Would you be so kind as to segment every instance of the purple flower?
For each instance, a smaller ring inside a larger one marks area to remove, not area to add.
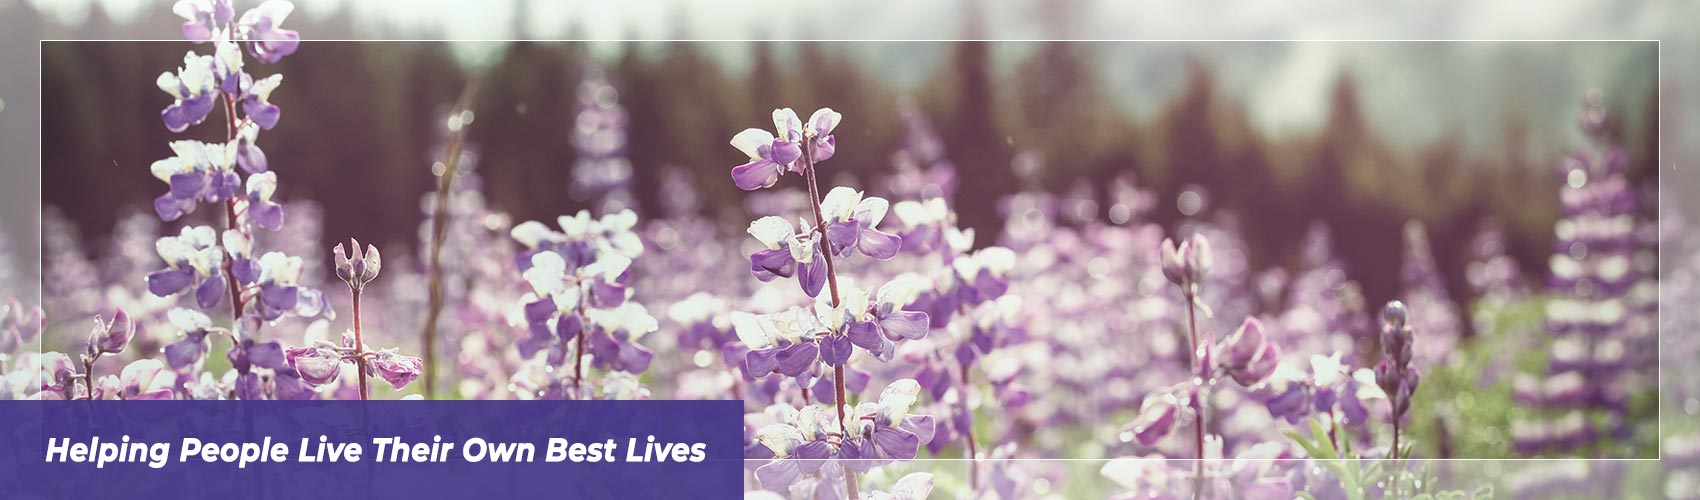
[[[244,13],[239,20],[236,30],[238,38],[247,42],[250,52],[258,59],[267,63],[275,63],[283,57],[295,53],[301,39],[297,31],[282,29],[280,26],[294,8],[293,4],[285,0],[268,0],[260,5]]]
[[[418,378],[424,367],[421,358],[397,354],[394,349],[371,353],[367,366],[368,375],[374,375],[383,379],[395,389],[399,390]]]
[[[182,33],[187,40],[196,43],[203,43],[211,40],[219,26],[228,24],[234,16],[230,0],[179,0],[173,6],[172,12],[185,20],[182,26]]]
[[[375,246],[369,244],[363,251],[357,240],[350,239],[352,255],[348,254],[340,242],[333,250],[335,270],[338,277],[352,288],[359,289],[377,277],[381,269],[381,254]]]
[[[902,246],[902,240],[896,235],[880,231],[876,228],[888,211],[889,204],[884,198],[872,197],[863,198],[862,193],[850,188],[840,186],[829,191],[822,200],[821,209],[826,221],[826,238],[831,244],[835,255],[848,256],[856,251],[878,260],[885,260],[894,257]]]
[[[204,358],[210,347],[205,338],[212,327],[212,320],[204,314],[190,309],[176,308],[167,312],[168,320],[172,326],[184,335],[183,339],[165,346],[163,352],[168,365],[175,369],[181,370],[190,367]]]
[[[102,354],[117,354],[125,348],[133,337],[136,331],[136,325],[124,309],[120,308],[115,311],[111,321],[102,321],[97,315],[96,325],[88,341],[88,349],[91,356]]]
[[[1188,297],[1195,297],[1200,286],[1208,274],[1213,262],[1208,239],[1203,234],[1196,234],[1177,246],[1172,239],[1164,239],[1161,249],[1161,268],[1166,278],[1171,282],[1182,287]]]
[[[237,100],[241,104],[244,115],[254,124],[264,130],[271,130],[280,118],[280,108],[269,102],[270,95],[281,83],[283,74],[275,74],[259,80],[252,80],[243,73],[235,86],[237,90]]]
[[[226,290],[225,278],[221,269],[224,253],[216,244],[214,229],[208,226],[183,227],[178,236],[161,237],[156,243],[156,251],[167,264],[166,269],[149,274],[146,279],[150,292],[159,297],[171,296],[194,286],[197,304],[203,308],[212,308],[220,302]]]
[[[313,386],[322,386],[334,383],[340,377],[342,357],[333,344],[321,341],[319,345],[294,349],[290,349],[286,355],[287,362],[294,367],[301,381]]]
[[[281,228],[283,221],[283,206],[271,199],[277,188],[276,174],[272,172],[262,172],[249,177],[247,183],[247,197],[244,205],[238,207],[239,212],[247,220],[264,229],[275,231]]]
[[[241,179],[232,169],[235,159],[235,149],[223,144],[208,144],[197,141],[173,141],[170,145],[176,156],[154,162],[150,168],[152,175],[169,185],[169,191],[155,199],[154,206],[157,215],[166,222],[173,221],[194,210],[199,202],[216,202],[234,198],[240,189]]]
[[[215,106],[218,86],[215,76],[215,62],[213,56],[189,52],[185,55],[183,65],[175,72],[163,72],[156,80],[156,86],[174,98],[174,102],[161,112],[161,117],[168,130],[175,132],[182,132],[190,126],[203,122]]]
[[[153,359],[141,359],[126,365],[118,378],[117,397],[127,400],[166,400],[174,398],[172,390],[176,380],[175,373],[165,369],[165,364]]]
[[[1130,436],[1144,446],[1151,447],[1172,432],[1176,423],[1182,398],[1171,392],[1167,390],[1151,394],[1146,397],[1136,418],[1124,429],[1123,436],[1124,440]],[[1191,394],[1182,394],[1189,397]]]
[[[842,115],[829,108],[820,108],[813,113],[803,129],[803,136],[813,148],[813,156],[812,161],[816,163],[829,159],[835,154],[835,138],[831,135],[842,119]],[[782,111],[788,114],[792,113],[788,108]],[[776,122],[780,112],[776,111]],[[795,115],[791,114],[790,118],[795,120]]]
[[[815,340],[826,329],[811,312],[798,308],[779,313],[758,316],[736,311],[730,316],[737,336],[751,350],[745,355],[744,364],[750,375],[759,378],[775,372],[794,377],[803,375],[819,360],[822,348]]]
[[[770,281],[778,277],[790,277],[795,275],[806,294],[812,297],[817,297],[827,281],[827,268],[819,247],[819,233],[814,231],[806,231],[800,236],[793,231],[793,226],[780,217],[768,216],[753,222],[747,231],[765,246],[766,250],[756,252],[750,256],[752,273],[761,281]]]
[[[1278,366],[1281,353],[1279,346],[1267,340],[1263,325],[1255,317],[1247,317],[1237,331],[1224,344],[1221,350],[1223,357],[1221,361],[1228,372],[1239,384],[1247,386],[1254,385],[1270,376]]]
[[[798,171],[795,164],[802,154],[800,143],[802,139],[800,122],[794,112],[786,108],[774,111],[773,117],[778,136],[761,129],[751,128],[738,133],[731,141],[731,145],[745,153],[750,161],[732,169],[733,180],[739,188],[748,191],[769,187],[776,183],[780,176],[787,171]]]

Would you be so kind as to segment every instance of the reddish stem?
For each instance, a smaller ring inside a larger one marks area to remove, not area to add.
[[[364,355],[364,347],[361,324],[361,291],[360,286],[351,287],[353,302],[353,316],[355,339],[355,353],[358,375],[358,384],[361,401],[369,399],[367,379],[367,361]]]
[[[803,161],[812,210],[816,220],[816,228],[821,234],[818,245],[825,260],[832,308],[837,308],[842,304],[838,286],[830,241],[825,238],[826,225],[821,207],[821,197],[813,164],[813,146],[811,142],[805,142]],[[843,365],[834,366],[835,390],[835,399],[840,427],[840,435],[847,435],[847,398],[844,380],[845,369]],[[851,500],[859,497],[855,473],[846,467],[844,473],[848,496]]]
[[[1195,465],[1194,494],[1194,499],[1202,499],[1205,484],[1204,475],[1205,441],[1205,420],[1204,415],[1207,397],[1203,394],[1206,389],[1204,385],[1200,384],[1198,392],[1193,395],[1194,404],[1195,452],[1196,461]],[[1199,350],[1201,349],[1197,333],[1195,296],[1189,292],[1185,294],[1188,307],[1188,324],[1192,351],[1189,355],[1189,364],[1195,372],[1195,377],[1202,377],[1205,369],[1200,362]]]

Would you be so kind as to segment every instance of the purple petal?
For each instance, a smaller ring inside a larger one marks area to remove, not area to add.
[[[597,308],[610,309],[620,306],[626,300],[626,287],[618,283],[610,283],[599,281],[592,288],[592,297]]]
[[[874,229],[864,229],[860,232],[860,236],[857,248],[861,253],[877,260],[886,260],[894,257],[901,250],[902,242],[900,237],[894,234],[882,232]]]
[[[827,226],[826,237],[827,241],[831,243],[831,247],[834,251],[834,255],[847,256],[857,245],[858,238],[862,231],[859,222],[853,220],[837,223],[833,223]]]
[[[281,228],[283,221],[283,208],[281,204],[270,202],[256,202],[249,206],[247,214],[259,227],[273,231],[277,231]]]
[[[785,459],[778,459],[756,469],[755,474],[758,481],[764,489],[782,493],[787,491],[800,475],[796,461]]]
[[[237,399],[246,400],[259,400],[264,399],[264,394],[262,382],[258,374],[250,372],[238,375],[235,385],[235,395]]]
[[[758,159],[733,168],[731,174],[735,184],[742,190],[751,191],[772,186],[777,182],[782,172],[772,160],[764,159]]]
[[[150,292],[158,297],[166,297],[179,293],[193,283],[194,273],[193,269],[186,267],[175,269],[168,269],[155,272],[150,274],[145,278]]]
[[[236,159],[239,167],[251,174],[264,173],[268,168],[267,158],[263,150],[255,144],[250,144],[245,141],[238,146]]]
[[[809,263],[800,263],[798,277],[801,287],[809,297],[817,297],[823,288],[827,278],[827,272],[824,260],[817,252],[814,259]]]
[[[796,263],[788,249],[781,248],[779,249],[758,251],[750,256],[752,273],[761,281],[765,282],[770,281],[777,277],[791,277],[795,274]]]
[[[929,316],[926,312],[898,310],[888,314],[878,319],[880,328],[888,339],[895,341],[903,339],[914,340],[922,339],[928,335],[930,323]]]
[[[251,346],[247,350],[249,362],[256,366],[276,370],[284,370],[287,366],[284,350],[279,341],[273,340]]]
[[[187,338],[165,346],[163,350],[168,365],[175,369],[185,369],[198,361],[206,354],[208,347],[204,340],[204,334],[190,334]]]
[[[764,349],[762,350],[752,350],[745,354],[744,359],[745,369],[753,376],[758,378],[777,371],[779,368],[777,357],[778,349]]]
[[[557,321],[555,332],[556,337],[561,341],[565,342],[573,339],[583,331],[583,321],[576,315],[563,315]]]
[[[779,141],[775,141],[772,145],[763,149],[763,157],[769,159],[779,167],[784,167],[796,171],[796,167],[793,165],[802,155],[802,151],[799,144],[791,142]]]
[[[269,130],[273,128],[278,121],[280,116],[280,107],[257,99],[250,98],[243,101],[243,110],[247,117],[257,124],[262,130]]]
[[[556,314],[557,310],[556,306],[552,300],[545,298],[523,305],[524,315],[528,323],[533,324],[538,324],[545,323],[548,319]]]
[[[261,270],[256,259],[246,258],[236,258],[233,262],[231,268],[231,274],[240,284],[252,284],[258,280],[260,275]]]
[[[312,387],[299,377],[281,375],[274,378],[274,396],[280,400],[309,400],[317,395]]]
[[[167,193],[156,198],[153,203],[156,214],[160,217],[162,221],[169,222],[174,221],[184,215],[193,211],[196,207],[196,200],[192,198],[187,199],[179,198]]]
[[[204,172],[194,171],[172,174],[169,179],[170,193],[173,197],[189,199],[198,197],[206,186],[207,182],[207,176]]]
[[[875,352],[879,351],[882,345],[880,335],[875,323],[871,322],[855,322],[848,325],[845,330],[846,336],[849,341],[862,348],[871,352]]]
[[[919,437],[912,433],[893,427],[880,427],[874,431],[872,438],[876,446],[885,457],[900,460],[910,460],[916,457],[920,443]]]
[[[218,305],[221,301],[227,290],[225,279],[222,274],[216,274],[204,280],[196,289],[195,294],[197,304],[203,309],[210,309]]]
[[[931,415],[908,415],[898,427],[915,435],[922,442],[930,442],[935,434],[936,430],[936,423],[934,419]]]
[[[816,139],[814,143],[815,147],[815,156],[814,161],[819,162],[827,160],[834,156],[836,147],[835,136],[829,135],[823,140]]]
[[[777,371],[785,375],[795,377],[805,373],[819,358],[819,347],[812,343],[804,342],[780,349],[777,353]]]
[[[292,54],[297,50],[300,39],[298,31],[283,29],[271,29],[269,19],[266,23],[266,29],[258,29],[250,38],[256,40],[251,46],[251,51],[256,58],[267,63],[275,63],[283,57]]]
[[[834,367],[841,366],[847,361],[853,350],[851,340],[845,336],[837,335],[829,335],[821,341],[819,349],[821,359],[829,365]]]

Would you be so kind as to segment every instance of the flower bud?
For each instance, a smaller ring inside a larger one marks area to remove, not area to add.
[[[1166,394],[1154,394],[1148,396],[1135,420],[1129,424],[1127,429],[1140,444],[1148,447],[1153,446],[1162,438],[1168,435],[1173,429],[1177,420],[1178,406],[1171,400],[1173,396]]]
[[[345,251],[344,246],[340,243],[334,248],[336,275],[352,288],[360,288],[377,277],[381,268],[381,257],[376,247],[372,245],[368,245],[363,252],[357,240],[350,238],[350,249]]]
[[[1262,350],[1267,342],[1265,333],[1260,321],[1254,317],[1248,316],[1236,332],[1228,339],[1223,347],[1224,358],[1223,362],[1229,369],[1246,367]]]
[[[341,370],[341,359],[336,350],[326,347],[309,347],[305,348],[290,349],[287,354],[287,361],[294,366],[301,379],[309,385],[318,386],[334,383],[340,374]]]
[[[392,351],[384,351],[373,353],[367,365],[368,375],[378,376],[399,390],[418,378],[423,368],[422,360],[417,357],[400,355]]]
[[[125,310],[120,308],[116,310],[110,322],[103,321],[97,316],[96,325],[89,339],[88,347],[90,355],[101,354],[116,354],[122,351],[134,336],[136,326]]]
[[[1199,286],[1212,266],[1209,243],[1206,237],[1196,234],[1177,246],[1172,239],[1164,239],[1161,250],[1161,268],[1166,278],[1173,283],[1182,287],[1184,292],[1190,296],[1197,293]]]

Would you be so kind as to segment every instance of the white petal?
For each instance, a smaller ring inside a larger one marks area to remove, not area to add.
[[[862,200],[858,205],[855,211],[855,216],[865,228],[875,228],[882,221],[888,210],[889,206],[889,202],[883,198],[877,197],[869,197]]]
[[[793,236],[793,226],[782,217],[774,216],[766,216],[752,222],[746,231],[754,237],[770,250],[780,249],[780,243]]]
[[[841,114],[829,108],[821,108],[814,112],[808,122],[810,137],[819,137],[830,134],[838,125],[842,118]]]
[[[788,142],[800,142],[801,138],[803,125],[797,114],[790,108],[781,108],[773,111],[772,117],[775,128],[777,139]]]
[[[554,232],[541,222],[533,221],[527,221],[514,227],[510,231],[510,236],[528,248],[535,248],[544,240],[551,239]]]
[[[156,79],[156,85],[163,91],[180,100],[184,97],[181,93],[181,82],[176,75],[168,71],[160,74]]]
[[[260,101],[265,102],[269,101],[269,95],[280,85],[283,76],[280,72],[262,79],[254,81],[250,88],[249,92],[257,97]]]
[[[851,217],[862,198],[862,193],[851,188],[843,186],[833,188],[821,201],[821,210],[828,220],[844,220]]]
[[[747,155],[752,160],[760,157],[759,148],[771,144],[775,139],[772,133],[762,129],[750,128],[742,131],[735,135],[731,141],[731,145]]]
[[[167,314],[169,323],[181,331],[186,332],[191,332],[204,330],[212,326],[211,319],[203,313],[191,309],[181,308],[173,308]]]

